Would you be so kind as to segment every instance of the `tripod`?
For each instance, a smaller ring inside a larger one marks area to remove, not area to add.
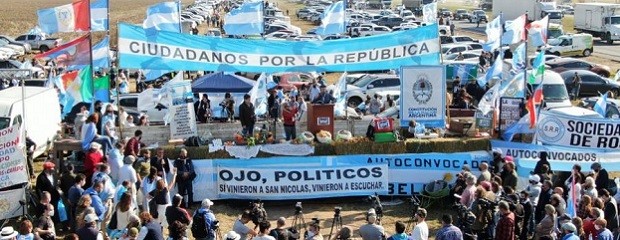
[[[419,209],[420,203],[419,199],[416,195],[412,195],[412,196],[409,200],[411,204],[411,215],[407,225],[406,230],[410,230],[413,228],[411,228],[414,223],[417,223],[417,220],[416,215]]]
[[[330,229],[329,239],[333,238],[332,237],[333,231],[335,226],[339,229],[343,228],[342,227],[342,220],[341,216],[339,212],[338,212],[334,214],[334,218],[332,220],[331,231]]]
[[[306,230],[306,223],[304,219],[304,215],[302,211],[300,210],[296,210],[294,215],[294,219],[292,223],[294,228],[299,231],[298,224],[301,224],[303,229]]]

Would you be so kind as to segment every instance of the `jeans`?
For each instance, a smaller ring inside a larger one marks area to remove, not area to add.
[[[253,135],[254,125],[255,124],[250,124],[246,125],[242,130],[242,134],[245,136],[249,136],[248,135],[252,136]]]
[[[113,149],[113,147],[112,142],[110,138],[106,136],[98,136],[93,139],[93,142],[96,142],[100,144],[104,153],[104,155],[106,154]]]
[[[296,129],[295,125],[287,126],[289,125],[284,125],[284,129],[286,138],[287,141],[292,140],[297,138],[296,133]]]

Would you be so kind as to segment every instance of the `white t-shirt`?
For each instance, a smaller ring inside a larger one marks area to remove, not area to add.
[[[251,229],[244,224],[239,220],[236,220],[233,226],[233,228],[232,230],[236,232],[236,233],[240,235],[240,239],[238,240],[247,240],[247,235],[250,231]]]
[[[409,239],[412,240],[428,240],[429,232],[429,230],[426,222],[422,222],[420,223],[419,223],[415,226]]]
[[[253,238],[252,240],[277,240],[274,237],[267,234],[263,235],[259,235]]]
[[[131,184],[135,184],[138,180],[136,172],[132,165],[128,164],[125,164],[120,168],[118,176],[119,175],[118,183],[122,183],[123,181],[127,181]]]

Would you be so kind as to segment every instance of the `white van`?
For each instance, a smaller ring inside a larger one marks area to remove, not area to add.
[[[555,39],[549,39],[547,46],[544,46],[543,49],[547,54],[552,54],[558,56],[582,56],[587,57],[591,55],[593,51],[593,36],[585,33],[580,34],[564,35],[559,37]]]
[[[55,89],[36,87],[24,87],[24,95],[22,95],[22,87],[12,87],[7,89],[0,91],[0,129],[2,129],[16,124],[20,124],[25,121],[26,133],[35,143],[37,147],[34,152],[34,157],[42,155],[57,133],[61,128],[61,113],[58,95]]]
[[[551,71],[544,71],[544,80],[542,76],[538,76],[535,80],[534,84],[532,84],[532,90],[534,90],[540,85],[542,80],[543,86],[543,99],[545,106],[547,109],[563,107],[571,107],[572,105],[563,79],[558,73]],[[523,74],[523,73],[516,75],[522,78]],[[528,75],[532,71],[528,70]]]

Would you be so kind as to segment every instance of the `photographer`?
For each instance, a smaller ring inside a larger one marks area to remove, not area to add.
[[[254,236],[253,240],[276,240],[274,237],[269,235],[269,230],[271,226],[271,224],[267,221],[263,221],[259,223],[259,233],[255,238]]]
[[[352,234],[352,229],[347,226],[343,226],[338,232],[331,240],[351,240]]]
[[[233,231],[240,235],[240,240],[244,240],[251,239],[251,237],[257,235],[256,231],[244,225],[251,221],[251,215],[249,211],[245,210],[242,214],[240,218],[236,220],[233,226]],[[250,237],[247,236],[250,235]]]
[[[359,228],[359,233],[363,240],[379,240],[383,239],[384,235],[384,228],[381,226],[376,224],[377,218],[377,216],[373,209],[367,213],[367,224],[363,225]]]
[[[211,240],[215,239],[215,227],[217,221],[213,212],[209,209],[214,203],[208,199],[203,199],[201,206],[194,214],[191,229],[193,237],[198,240]]]
[[[275,239],[280,240],[298,239],[299,237],[297,233],[296,234],[296,230],[295,233],[284,227],[286,226],[286,220],[284,217],[280,217],[277,221],[277,228],[271,230],[270,235],[274,237]]]
[[[419,208],[415,215],[418,223],[414,228],[411,234],[410,239],[413,240],[428,240],[429,232],[428,226],[426,222],[425,221],[426,215],[427,217],[427,211],[423,208]]]
[[[323,236],[320,233],[320,228],[319,224],[315,222],[315,223],[310,224],[310,225],[307,232],[306,233],[307,236],[306,236],[305,240],[323,240]]]
[[[480,239],[487,239],[488,235],[488,230],[489,224],[493,219],[493,212],[494,206],[490,205],[493,203],[489,199],[485,198],[486,192],[483,187],[478,187],[475,192],[475,200],[472,205],[471,209],[472,213],[476,216],[476,220],[474,222],[471,227],[473,231],[477,234]]]

